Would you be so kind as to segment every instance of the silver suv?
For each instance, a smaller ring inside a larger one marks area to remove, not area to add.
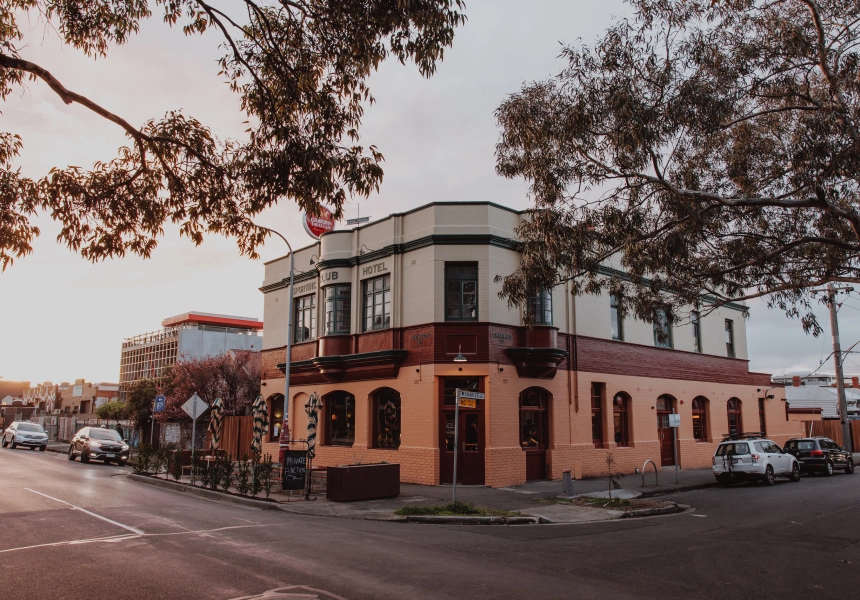
[[[751,433],[726,438],[718,446],[712,460],[712,470],[719,485],[728,485],[734,482],[756,480],[762,481],[767,485],[773,485],[776,477],[787,477],[793,482],[800,481],[800,468],[796,458],[782,450],[776,443],[759,433]]]

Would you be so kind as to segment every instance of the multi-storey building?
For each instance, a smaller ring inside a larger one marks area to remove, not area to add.
[[[140,380],[161,377],[165,370],[179,360],[219,356],[231,350],[260,351],[262,341],[260,335],[264,323],[257,319],[199,312],[189,312],[162,320],[162,330],[139,335],[125,339],[122,345],[120,372],[120,394],[123,399],[130,384]]]
[[[538,322],[531,328],[523,326],[522,311],[501,300],[496,276],[512,273],[520,263],[516,231],[524,214],[487,202],[434,203],[351,230],[327,232],[319,243],[297,250],[293,306],[288,306],[289,256],[267,263],[264,284],[263,392],[276,419],[283,415],[284,361],[289,309],[294,314],[289,413],[293,439],[305,437],[307,419],[304,407],[311,392],[319,393],[323,403],[315,465],[386,461],[400,463],[402,480],[433,485],[452,481],[454,454],[454,397],[456,388],[483,391],[484,399],[459,412],[458,478],[463,484],[514,485],[531,479],[558,478],[568,468],[588,476],[605,473],[610,453],[618,470],[631,472],[649,459],[663,466],[675,464],[669,414],[680,413],[678,461],[682,467],[706,467],[724,433],[763,430],[778,442],[801,433],[799,423],[787,421],[783,389],[770,389],[770,375],[749,372],[743,306],[729,305],[702,311],[689,322],[657,334],[665,325],[620,318],[609,296],[573,296],[565,285],[533,297]]]

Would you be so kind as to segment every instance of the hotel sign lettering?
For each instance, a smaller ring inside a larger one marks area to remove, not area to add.
[[[294,295],[298,295],[315,291],[318,283],[314,281],[309,283],[295,287],[294,291]]]
[[[384,261],[375,264],[362,267],[361,274],[362,277],[379,274],[389,271],[388,270]]]
[[[413,348],[419,346],[428,346],[432,345],[432,332],[428,329],[423,329],[425,330],[414,331],[408,335],[408,345]]]

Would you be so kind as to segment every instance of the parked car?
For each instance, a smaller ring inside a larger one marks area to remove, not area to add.
[[[83,427],[72,439],[69,450],[68,459],[73,462],[79,455],[82,463],[88,463],[92,459],[103,460],[106,464],[113,462],[121,466],[125,465],[129,456],[129,446],[116,430],[91,427]]]
[[[800,465],[802,472],[807,473],[821,472],[828,476],[832,476],[835,469],[841,469],[850,474],[854,472],[853,455],[830,439],[825,437],[810,437],[808,438],[794,438],[785,443],[785,451],[796,457]]]
[[[28,447],[32,449],[39,448],[40,451],[45,451],[48,440],[48,436],[45,432],[44,428],[39,424],[30,422],[17,421],[10,424],[8,428],[3,432],[2,443],[2,447],[8,447],[11,443],[11,448],[15,449],[18,445]]]
[[[759,480],[768,485],[773,485],[776,477],[786,477],[793,482],[800,481],[800,467],[796,457],[785,452],[775,442],[757,434],[738,435],[733,439],[725,439],[717,446],[712,462],[712,469],[718,484],[725,485],[742,481]]]

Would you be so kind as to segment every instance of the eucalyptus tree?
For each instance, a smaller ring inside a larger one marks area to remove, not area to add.
[[[383,156],[374,145],[361,146],[359,132],[364,107],[373,100],[367,79],[386,57],[414,62],[422,76],[431,76],[464,19],[462,0],[239,0],[214,4],[201,0],[0,0],[0,98],[5,102],[29,80],[44,83],[66,104],[77,104],[122,128],[129,141],[115,155],[86,168],[57,166],[42,177],[26,178],[15,165],[27,131],[0,133],[0,263],[4,269],[16,258],[28,254],[39,231],[33,220],[43,211],[61,224],[60,240],[91,261],[132,253],[149,257],[166,223],[180,224],[180,232],[199,244],[206,232],[236,236],[241,253],[251,256],[268,233],[252,224],[253,215],[287,197],[309,212],[327,203],[338,217],[349,195],[366,196],[381,185]],[[151,17],[187,36],[213,33],[220,41],[219,75],[230,85],[249,121],[247,139],[219,141],[206,123],[177,110],[138,125],[75,90],[75,82],[28,59],[22,23],[46,22],[48,31],[56,31],[64,45],[93,58],[106,58],[112,48],[127,43]]]
[[[800,319],[806,331],[821,331],[812,312],[812,289],[826,282],[860,282],[860,213],[857,206],[860,175],[860,56],[857,51],[860,2],[853,0],[629,0],[630,17],[617,20],[594,44],[577,43],[562,50],[566,65],[558,77],[526,85],[496,109],[502,135],[497,147],[497,170],[503,177],[527,179],[536,206],[519,232],[524,242],[522,269],[503,280],[503,296],[526,307],[529,291],[570,281],[575,293],[615,292],[624,310],[650,321],[663,306],[713,306],[760,297]]]

